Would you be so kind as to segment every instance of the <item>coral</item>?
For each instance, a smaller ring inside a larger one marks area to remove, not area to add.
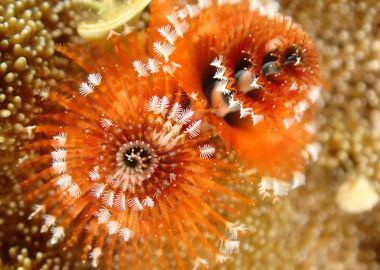
[[[129,24],[135,25],[140,30],[145,28],[149,16],[147,12],[142,12],[147,5],[152,1],[150,0],[135,0],[113,1],[104,1],[85,0],[82,3],[86,9],[91,9],[86,19],[81,19],[81,22],[78,27],[78,32],[80,36],[88,40],[105,38],[116,29]],[[128,31],[128,27],[123,31]]]
[[[0,109],[1,113],[0,130],[0,147],[1,151],[0,168],[0,182],[1,186],[0,199],[1,233],[0,240],[1,244],[0,249],[2,261],[12,269],[16,269],[16,265],[22,267],[26,267],[18,258],[25,255],[25,251],[20,251],[28,246],[29,256],[35,256],[37,250],[45,244],[37,235],[35,229],[33,234],[25,221],[30,209],[24,209],[19,203],[22,199],[22,194],[14,187],[15,183],[26,176],[28,172],[19,172],[17,164],[25,158],[26,153],[21,147],[32,138],[26,127],[31,125],[36,115],[42,112],[41,101],[44,91],[64,78],[64,69],[68,67],[68,61],[54,52],[56,44],[72,40],[76,37],[75,32],[76,23],[79,16],[72,1],[40,1],[26,0],[14,1],[2,0],[0,6],[0,56],[1,60],[0,71]],[[13,256],[14,261],[11,263],[9,250],[13,247]],[[42,265],[38,262],[33,263],[35,269]],[[36,245],[28,245],[33,237]]]
[[[319,0],[313,1],[281,0],[281,6],[284,12],[294,18],[306,31],[311,34],[320,53],[322,62],[321,68],[325,91],[322,95],[322,110],[319,116],[320,131],[318,135],[322,143],[321,157],[317,164],[313,165],[307,175],[306,188],[294,191],[276,204],[261,203],[254,209],[242,212],[248,227],[248,234],[241,247],[242,252],[237,257],[229,261],[225,268],[234,269],[379,269],[379,227],[379,206],[364,214],[349,215],[337,206],[336,199],[338,192],[345,183],[354,179],[364,179],[378,190],[379,177],[378,156],[379,158],[378,97],[379,93],[377,80],[379,55],[378,34],[375,30],[378,24],[377,14],[380,8],[378,1]],[[41,269],[36,252],[40,250],[44,255],[45,261],[56,268],[65,266],[69,269],[85,269],[87,265],[79,265],[74,253],[72,258],[59,257],[53,252],[33,247],[23,250],[28,240],[39,227],[26,222],[26,214],[19,202],[21,197],[18,192],[13,198],[2,196],[1,213],[13,208],[9,215],[2,215],[0,231],[8,235],[14,235],[11,247],[4,241],[0,241],[2,248],[7,250],[7,255],[1,254],[4,263],[11,269],[22,266],[23,258],[29,257],[35,269]],[[45,243],[45,239],[38,236],[32,239],[42,247]],[[18,222],[30,230],[21,229],[22,235],[15,233]],[[2,178],[3,192],[10,192],[9,184]],[[248,191],[254,193],[254,188],[250,187]],[[224,269],[220,265],[214,269]],[[56,251],[60,248],[51,247]],[[13,161],[10,156],[9,163]]]
[[[1,119],[0,128],[0,149],[6,154],[2,155],[0,162],[2,169],[0,174],[10,178],[15,181],[13,174],[13,163],[23,156],[22,152],[17,151],[29,137],[26,127],[31,123],[35,116],[41,112],[42,108],[39,101],[43,98],[44,91],[53,86],[64,77],[64,69],[68,64],[67,60],[54,53],[56,44],[72,40],[75,36],[75,30],[76,22],[79,16],[75,11],[73,1],[51,1],[25,0],[18,1],[2,0],[0,7],[0,55],[1,59],[0,72],[2,79],[0,83],[0,115]]]
[[[22,203],[23,194],[18,187],[13,187],[12,190],[8,190],[8,195],[2,194],[0,198],[0,211],[1,215],[0,220],[0,252],[1,261],[4,265],[0,263],[1,269],[23,269],[27,270],[40,269],[89,269],[89,265],[81,264],[79,254],[68,252],[63,253],[53,249],[51,246],[46,245],[47,239],[40,232],[39,225],[29,220],[28,217],[31,211],[31,207]],[[3,182],[1,186],[5,186]]]
[[[257,206],[253,212],[245,213],[248,217],[244,222],[248,225],[251,241],[242,247],[242,251],[237,259],[229,265],[228,269],[380,269],[379,242],[379,209],[378,203],[370,212],[368,208],[355,215],[349,214],[344,211],[348,204],[342,203],[343,209],[336,203],[336,197],[347,182],[362,179],[373,186],[378,193],[378,160],[380,155],[378,145],[379,131],[376,127],[378,123],[377,115],[378,109],[376,105],[379,97],[378,76],[379,48],[377,44],[379,34],[376,30],[379,22],[377,17],[380,7],[378,1],[343,1],[325,0],[313,1],[281,0],[282,11],[295,19],[313,38],[321,57],[321,67],[323,86],[327,90],[322,93],[322,108],[318,115],[320,130],[318,134],[322,146],[319,161],[310,168],[305,187],[294,191],[275,205],[267,204]]]
[[[351,179],[346,180],[340,187],[336,195],[336,202],[340,209],[347,213],[355,214],[369,211],[380,201],[379,195],[376,191],[373,184],[366,178],[361,176],[354,175]]]
[[[247,213],[244,222],[248,224],[249,240],[242,245],[241,252],[235,260],[230,262],[226,269],[303,269],[379,269],[380,265],[378,259],[378,249],[379,238],[377,229],[379,221],[376,215],[379,209],[370,216],[366,214],[356,216],[344,214],[336,204],[334,198],[340,184],[332,181],[337,175],[330,171],[325,171],[317,166],[307,176],[315,181],[307,182],[306,187],[292,192],[287,197],[280,200],[275,204],[266,204],[257,205],[254,210]]]
[[[320,161],[327,169],[338,169],[344,172],[344,178],[338,180],[349,180],[356,177],[364,177],[370,180],[378,191],[380,179],[380,169],[378,160],[380,153],[380,130],[378,125],[380,86],[377,79],[380,71],[380,49],[378,40],[379,34],[375,30],[380,20],[375,14],[379,11],[380,5],[375,1],[318,1],[314,4],[297,1],[283,1],[288,11],[294,18],[302,23],[306,29],[316,40],[316,45],[321,53],[322,74],[328,90],[324,94],[324,107],[321,113],[320,126],[320,140],[325,152]],[[306,14],[313,14],[307,18]]]

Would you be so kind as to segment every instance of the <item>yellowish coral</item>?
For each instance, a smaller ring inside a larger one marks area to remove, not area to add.
[[[5,153],[0,161],[2,168],[0,175],[6,175],[11,178],[15,160],[22,157],[17,151],[29,137],[26,127],[32,125],[32,121],[36,115],[42,111],[40,104],[49,87],[55,85],[57,81],[64,78],[63,67],[67,66],[67,60],[55,54],[55,45],[71,40],[75,35],[75,29],[78,16],[75,12],[73,1],[58,1],[22,0],[18,1],[8,0],[2,0],[0,8],[0,75],[2,79],[0,79],[0,149]]]
[[[64,68],[68,67],[68,61],[55,52],[55,46],[75,39],[75,31],[78,15],[74,1],[10,0],[2,0],[0,7],[0,130],[0,149],[1,153],[0,164],[0,239],[1,269],[27,269],[31,264],[33,269],[42,269],[43,264],[36,260],[36,255],[39,250],[45,252],[43,246],[45,242],[40,238],[36,227],[27,222],[27,212],[20,203],[22,196],[19,190],[15,190],[15,183],[26,174],[17,166],[25,157],[25,153],[21,147],[31,138],[28,126],[32,126],[35,118],[42,110],[42,103],[49,87],[53,86],[65,77]],[[25,255],[26,248],[29,255]]]
[[[337,169],[344,172],[344,179],[335,180],[348,180],[350,175],[362,175],[373,182],[377,189],[380,182],[380,130],[379,126],[380,106],[380,83],[378,79],[380,74],[380,33],[377,31],[380,19],[377,15],[380,10],[380,2],[371,0],[363,1],[290,1],[284,1],[286,11],[304,26],[314,37],[318,48],[321,54],[322,70],[325,82],[324,105],[320,121],[321,129],[320,138],[324,148],[324,153],[320,161],[325,168],[331,170]]]
[[[373,207],[378,203],[380,199],[379,195],[374,188],[371,182],[366,178],[362,176],[355,176],[354,178],[344,182],[340,187],[337,193],[336,198],[336,202],[340,208],[342,210],[348,213],[356,214],[372,210]]]
[[[336,201],[336,196],[345,184],[359,175],[367,180],[371,187],[371,193],[378,189],[380,181],[380,148],[379,109],[380,85],[378,81],[380,70],[380,47],[378,43],[380,33],[376,30],[380,20],[378,16],[380,5],[378,1],[357,1],[319,0],[313,1],[291,0],[281,0],[281,6],[284,12],[291,16],[305,28],[314,38],[321,55],[325,91],[319,118],[320,131],[319,136],[323,148],[319,162],[311,167],[307,177],[306,187],[292,192],[289,197],[273,205],[259,202],[257,208],[246,213],[246,221],[250,228],[249,240],[242,245],[242,252],[235,261],[230,262],[227,269],[380,269],[379,251],[380,237],[379,205],[375,206],[372,211],[353,215],[344,212]]]
[[[138,16],[142,11],[152,0],[126,0],[122,1],[106,0],[83,0],[84,5],[92,9],[95,14],[82,21],[78,28],[78,32],[84,39],[98,39],[107,37],[111,31],[121,26],[125,25]]]
[[[57,249],[45,244],[48,242],[41,234],[39,225],[28,220],[28,216],[31,210],[29,206],[21,204],[22,196],[21,190],[16,187],[13,188],[6,188],[7,193],[12,195],[6,195],[2,194],[0,197],[0,249],[1,253],[0,265],[0,269],[33,270],[37,269],[41,270],[56,269],[66,270],[79,269],[91,269],[88,265],[81,262],[79,256],[70,252],[61,252]]]

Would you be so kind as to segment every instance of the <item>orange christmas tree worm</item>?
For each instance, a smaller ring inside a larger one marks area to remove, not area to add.
[[[207,119],[217,130],[224,143],[236,152],[242,163],[255,168],[263,179],[260,191],[264,194],[270,190],[276,195],[285,195],[289,189],[302,184],[304,180],[303,171],[309,160],[316,158],[319,147],[314,138],[314,104],[319,95],[319,62],[317,53],[309,36],[288,18],[276,13],[276,1],[269,1],[263,6],[256,1],[200,1],[196,4],[179,5],[172,9],[173,3],[163,5],[159,0],[153,2],[150,31],[152,42],[151,51],[162,70],[172,75],[190,96],[198,97],[193,106],[207,113]],[[143,74],[136,70],[142,76],[147,76],[148,72]],[[292,181],[289,185],[286,181]]]
[[[23,165],[41,167],[41,171],[25,180],[22,185],[27,195],[25,201],[36,203],[35,210],[30,217],[43,216],[41,232],[49,232],[51,236],[50,245],[61,245],[65,249],[80,245],[83,249],[83,261],[89,260],[93,267],[132,269],[174,268],[185,269],[207,265],[209,261],[225,262],[229,255],[238,251],[240,244],[238,234],[246,229],[243,225],[231,222],[224,217],[226,212],[233,216],[239,213],[238,203],[253,205],[252,201],[227,188],[227,184],[239,183],[231,175],[236,167],[214,157],[216,150],[209,131],[203,128],[203,122],[184,99],[182,88],[172,79],[156,68],[152,59],[147,59],[154,76],[137,78],[133,69],[140,69],[138,62],[132,65],[132,59],[144,57],[144,40],[138,35],[133,35],[128,39],[113,37],[114,50],[108,51],[96,47],[80,48],[76,46],[59,49],[79,65],[88,75],[85,81],[79,82],[80,75],[70,74],[66,83],[44,94],[52,106],[33,130],[40,138],[28,147],[40,153]]]

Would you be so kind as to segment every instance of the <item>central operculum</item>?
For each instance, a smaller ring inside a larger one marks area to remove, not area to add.
[[[145,149],[139,146],[135,146],[130,148],[129,148],[125,151],[124,156],[124,161],[125,165],[131,169],[136,169],[138,168],[142,170],[146,169],[151,163],[152,161],[152,155],[148,149]]]
[[[143,181],[144,181],[151,177],[158,165],[158,157],[156,153],[154,148],[149,144],[142,141],[137,140],[128,142],[122,145],[119,150],[116,158],[118,166],[118,177],[128,182],[129,185],[141,185]]]

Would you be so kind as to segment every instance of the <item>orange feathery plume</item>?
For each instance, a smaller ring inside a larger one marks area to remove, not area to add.
[[[239,249],[238,233],[244,231],[244,226],[230,222],[221,215],[229,211],[233,215],[240,211],[233,204],[240,202],[252,205],[250,200],[226,188],[226,184],[233,184],[235,180],[230,176],[233,166],[213,157],[216,149],[210,142],[210,134],[202,128],[202,120],[196,118],[193,110],[183,100],[179,85],[157,69],[152,59],[146,59],[150,65],[146,66],[141,62],[131,62],[138,57],[143,58],[144,51],[143,40],[133,36],[128,40],[113,37],[115,50],[110,52],[91,47],[85,50],[77,47],[59,49],[62,53],[76,62],[89,74],[84,82],[71,82],[78,76],[70,75],[67,84],[57,86],[55,91],[49,91],[47,99],[58,107],[43,116],[34,132],[49,137],[35,142],[28,147],[41,150],[41,155],[27,162],[24,166],[46,166],[43,170],[24,181],[22,187],[28,191],[26,201],[37,203],[31,217],[42,214],[43,222],[41,232],[51,232],[51,244],[61,244],[64,249],[80,244],[83,248],[83,260],[90,259],[93,267],[126,269],[130,266],[134,269],[174,268],[181,269],[195,268],[213,259],[222,262]],[[155,72],[154,76],[144,78],[145,72]],[[139,71],[140,78],[136,78],[135,70]]]
[[[275,1],[267,1],[266,6],[260,6],[256,0],[251,1],[200,1],[195,5],[178,6],[170,11],[164,10],[158,15],[152,14],[151,34],[153,41],[152,51],[157,59],[175,68],[168,70],[189,95],[198,97],[192,104],[199,110],[207,112],[207,120],[215,126],[224,143],[235,151],[238,157],[248,166],[257,168],[260,175],[266,177],[267,183],[277,178],[283,180],[295,179],[302,182],[302,172],[307,161],[316,156],[319,147],[314,142],[313,112],[315,102],[319,94],[319,65],[318,56],[309,36],[288,18],[277,14]],[[159,8],[160,1],[154,1],[152,9]],[[166,12],[166,19],[162,14]],[[271,184],[266,188],[271,189]]]

